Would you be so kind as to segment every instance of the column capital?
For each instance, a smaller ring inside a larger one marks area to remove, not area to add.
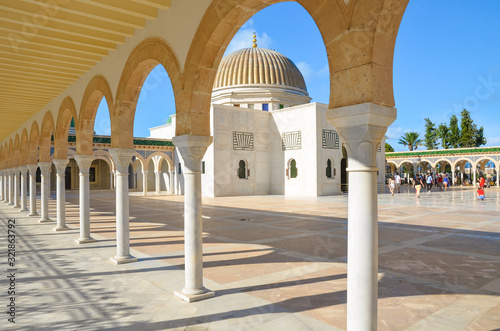
[[[128,167],[132,160],[133,155],[136,151],[135,149],[119,148],[113,148],[108,150],[114,162],[116,170],[118,174],[128,174]]]
[[[172,141],[179,152],[182,158],[184,167],[184,173],[197,172],[201,172],[201,161],[208,147],[213,141],[213,136],[186,135],[182,135],[180,136],[176,136],[172,138]]]
[[[89,174],[89,170],[92,163],[95,158],[93,155],[74,155],[74,158],[77,163],[79,168],[80,174]]]
[[[40,168],[42,174],[42,176],[44,172],[48,172],[49,171],[52,164],[52,162],[39,162],[38,165]]]
[[[372,103],[364,103],[360,104],[332,109],[328,109],[326,116],[329,123],[335,128],[347,150],[349,158],[349,167],[348,171],[377,171],[376,155],[378,146],[381,142],[386,132],[388,127],[397,117],[397,109]]]
[[[65,174],[66,167],[69,161],[68,159],[53,159],[53,163],[55,166],[57,171],[57,175],[61,175]]]
[[[24,166],[19,166],[19,170],[21,173],[21,175],[26,175],[27,171],[28,171],[28,167],[26,165]]]
[[[30,175],[35,175],[36,173],[37,168],[38,170],[38,164],[28,164],[27,167],[30,173]]]

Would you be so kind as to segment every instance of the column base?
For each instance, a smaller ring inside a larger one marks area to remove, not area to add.
[[[122,264],[137,262],[139,260],[131,255],[128,256],[119,256],[111,257],[110,260],[111,261],[115,264],[117,265]]]
[[[55,231],[61,231],[72,230],[69,227],[65,226],[57,226],[52,229]]]
[[[176,296],[185,301],[189,303],[190,303],[207,299],[211,298],[215,296],[215,292],[205,289],[205,292],[198,294],[186,294],[181,291],[174,291],[175,296]]]
[[[14,203],[10,202],[9,204],[8,202],[8,205],[12,205],[13,207]]]
[[[39,216],[39,214],[35,212],[36,213],[30,213],[27,215],[31,217],[38,216]]]
[[[20,209],[19,212],[24,212],[28,211],[28,209]],[[28,216],[29,216],[29,215],[28,214]]]
[[[88,238],[79,238],[74,240],[79,244],[84,244],[89,243],[96,242],[96,239],[90,237]]]
[[[37,221],[40,223],[45,223],[52,222],[52,220],[50,219],[41,219]]]
[[[11,208],[20,208],[20,205],[15,205]]]

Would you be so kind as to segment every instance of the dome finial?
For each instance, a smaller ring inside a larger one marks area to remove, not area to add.
[[[253,38],[253,43],[252,47],[255,48],[257,47],[257,43],[256,34],[254,31]]]

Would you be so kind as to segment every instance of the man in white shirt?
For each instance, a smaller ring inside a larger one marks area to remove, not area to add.
[[[397,190],[398,193],[400,193],[401,177],[400,178],[399,173],[396,173],[396,175],[394,177]]]

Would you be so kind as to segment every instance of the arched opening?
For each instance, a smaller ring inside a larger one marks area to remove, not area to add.
[[[298,172],[297,163],[295,159],[290,159],[288,163],[288,168],[287,170],[288,178],[291,179],[297,178],[298,174]]]
[[[247,167],[247,162],[244,160],[240,160],[238,166],[238,178],[242,179],[246,179],[248,178]]]
[[[333,161],[330,157],[327,161],[326,172],[326,177],[329,179],[333,179],[335,176],[335,170]]]
[[[344,146],[342,148],[341,173],[341,191],[345,193],[348,192],[348,173],[346,169],[347,169],[348,165],[348,159],[347,152]]]

